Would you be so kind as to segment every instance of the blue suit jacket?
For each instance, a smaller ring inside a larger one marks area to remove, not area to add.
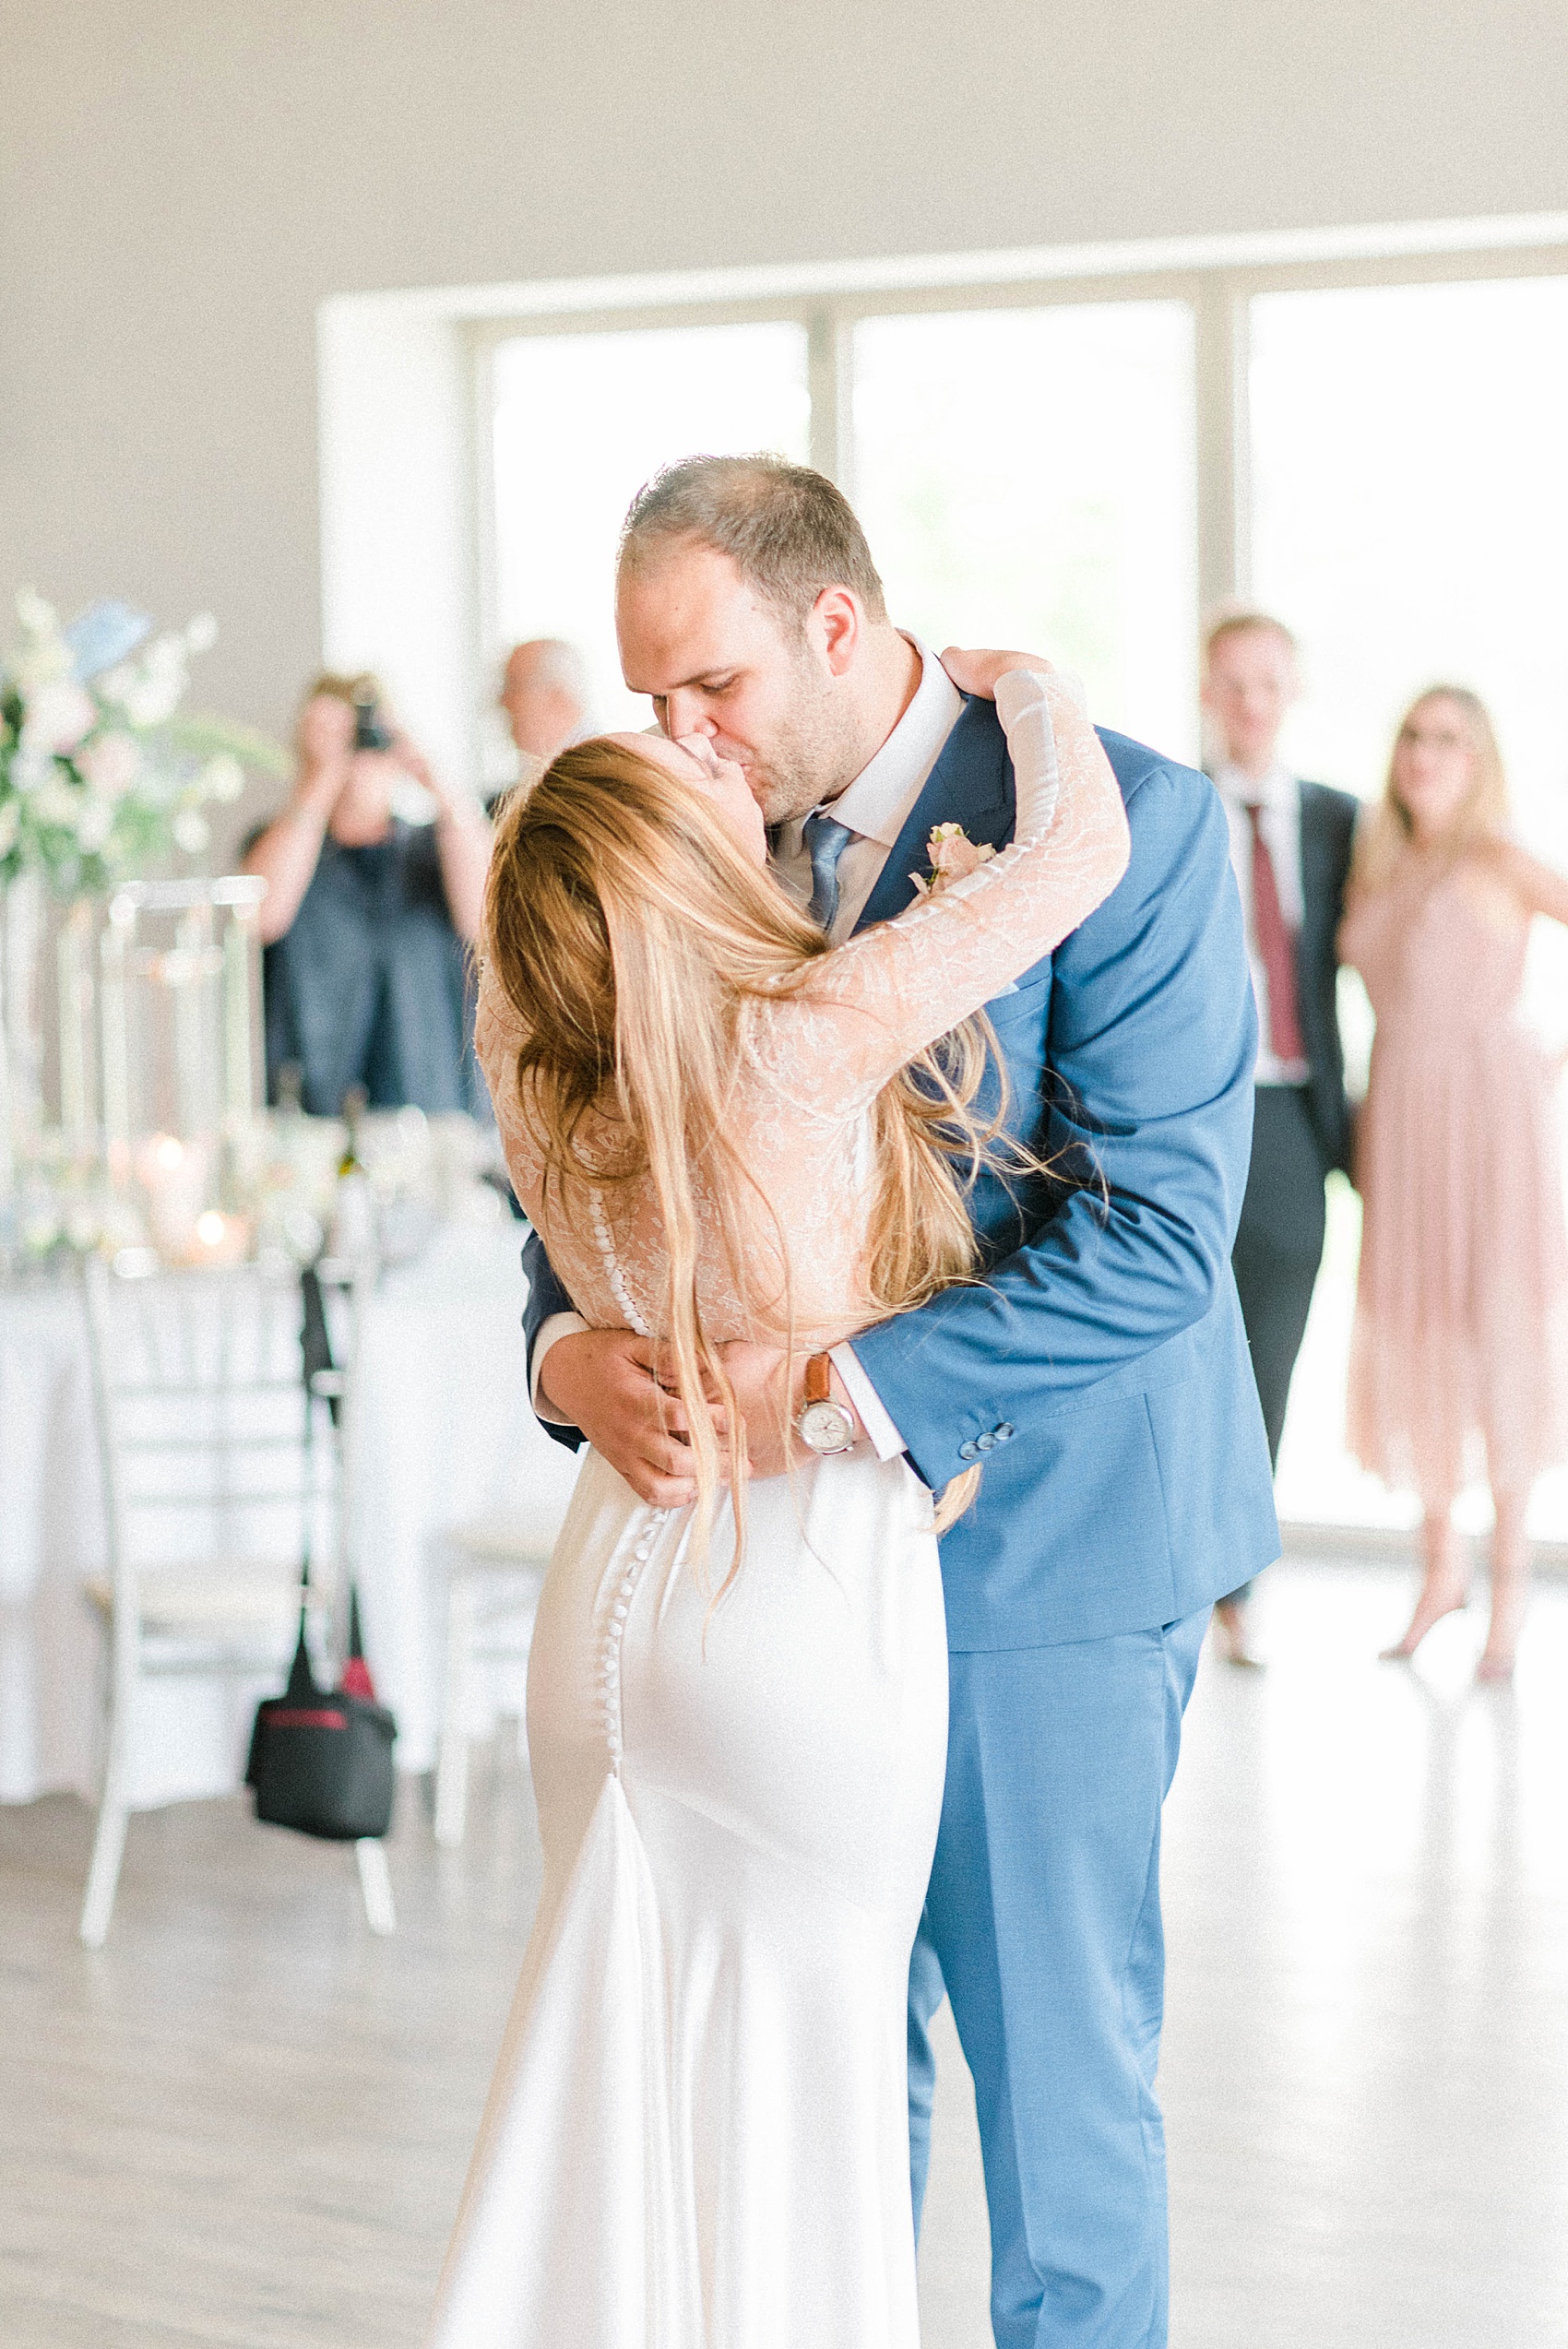
[[[985,1277],[857,1337],[856,1350],[926,1482],[935,1489],[978,1458],[986,1463],[979,1501],[942,1542],[949,1645],[956,1651],[1020,1648],[1112,1635],[1172,1621],[1231,1590],[1278,1553],[1267,1448],[1229,1262],[1250,1156],[1255,1020],[1224,813],[1208,779],[1122,736],[1100,734],[1127,804],[1130,867],[1112,895],[1068,940],[988,1007],[1008,1070],[1011,1125],[1051,1159],[1057,1177],[1011,1194],[994,1177],[982,1177],[972,1201]],[[1005,845],[1015,826],[1014,775],[993,704],[975,699],[962,712],[867,904],[861,926],[892,917],[909,902],[932,825],[956,820],[973,841]],[[529,1347],[547,1315],[572,1308],[536,1236],[527,1248]]]

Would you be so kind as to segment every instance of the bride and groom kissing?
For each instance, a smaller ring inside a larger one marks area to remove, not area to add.
[[[974,2081],[991,2215],[993,2333],[1002,2349],[1161,2349],[1168,2299],[1164,2142],[1154,2082],[1162,2012],[1159,1825],[1210,1604],[1277,1554],[1267,1452],[1229,1260],[1250,1149],[1254,1019],[1222,807],[1201,775],[1089,723],[1069,682],[1032,654],[927,651],[896,629],[854,514],[826,478],[773,457],[697,458],[670,468],[637,496],[620,545],[616,612],[626,682],[651,698],[659,731],[574,745],[504,812],[489,882],[477,1038],[529,1238],[527,1328],[537,1410],[562,1441],[589,1445],[539,1606],[528,1702],[544,1885],[439,2294],[432,2349],[915,2349],[915,2237],[927,2170],[933,2070],[928,2028],[945,1994]]]

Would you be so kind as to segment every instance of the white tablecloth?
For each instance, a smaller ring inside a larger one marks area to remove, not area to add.
[[[380,1694],[398,1713],[399,1766],[425,1770],[434,1761],[442,1668],[445,1546],[451,1530],[478,1518],[557,1523],[576,1470],[573,1457],[541,1432],[527,1403],[522,1321],[521,1228],[447,1228],[417,1264],[387,1274],[366,1313],[362,1339],[355,1528],[367,1647]],[[0,1289],[0,1801],[23,1801],[59,1788],[91,1789],[99,1643],[97,1622],[81,1592],[86,1578],[103,1570],[104,1538],[80,1299],[72,1284]],[[252,1706],[276,1681],[243,1685],[203,1678],[143,1684],[136,1729],[135,1799],[140,1807],[231,1789],[239,1780]]]

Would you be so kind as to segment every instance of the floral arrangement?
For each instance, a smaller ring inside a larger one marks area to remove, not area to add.
[[[181,714],[191,657],[209,649],[218,631],[210,616],[197,616],[182,631],[152,636],[151,623],[117,602],[98,604],[67,629],[43,598],[27,589],[16,598],[20,637],[0,665],[0,886],[25,873],[39,873],[55,896],[94,896],[182,854],[198,856],[210,843],[208,806],[235,801],[244,789],[245,765],[285,772],[282,753],[264,737],[227,722]]]
[[[930,879],[918,874],[911,876],[918,895],[934,897],[949,884],[967,877],[996,854],[993,845],[970,842],[961,824],[950,822],[935,825],[928,837],[927,853],[931,868]]]

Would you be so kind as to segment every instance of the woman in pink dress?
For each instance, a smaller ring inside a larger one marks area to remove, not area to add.
[[[1456,1492],[1483,1462],[1494,1505],[1491,1627],[1477,1677],[1506,1680],[1513,1668],[1527,1578],[1526,1508],[1537,1475],[1568,1455],[1568,1267],[1552,1065],[1522,1018],[1520,1004],[1529,921],[1538,912],[1568,923],[1568,884],[1507,837],[1506,782],[1487,709],[1468,690],[1440,685],[1420,695],[1397,730],[1385,792],[1360,838],[1338,952],[1365,979],[1378,1024],[1357,1145],[1364,1223],[1348,1396],[1348,1442],[1360,1461],[1389,1482],[1415,1486],[1422,1502],[1424,1579],[1409,1627],[1388,1658],[1408,1658],[1438,1619],[1467,1603],[1467,1574],[1450,1517]]]

